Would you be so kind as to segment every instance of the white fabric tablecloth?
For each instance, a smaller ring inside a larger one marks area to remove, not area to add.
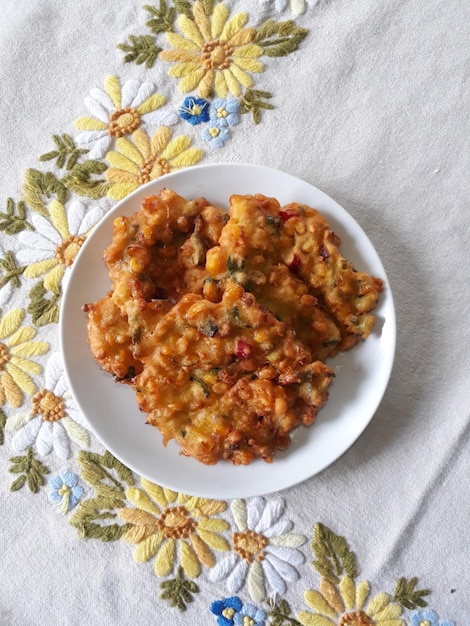
[[[0,624],[18,626],[108,624],[262,624],[464,626],[470,622],[469,563],[469,244],[469,72],[470,4],[461,0],[340,1],[224,0],[220,2],[157,2],[146,8],[139,2],[44,0],[29,3],[4,0],[0,24],[1,170],[0,265],[0,384],[2,398],[0,464],[0,561],[1,565]],[[365,230],[380,255],[392,287],[397,315],[397,348],[391,380],[377,412],[359,440],[327,470],[282,493],[213,505],[157,490],[113,464],[69,399],[59,354],[57,319],[65,267],[55,251],[69,235],[83,235],[137,179],[108,173],[124,163],[130,146],[109,135],[107,128],[120,86],[123,105],[140,102],[140,130],[150,135],[165,124],[176,137],[189,136],[193,153],[177,147],[175,164],[245,162],[278,168],[317,186],[341,204]],[[228,126],[216,129],[211,120],[193,125],[177,114],[185,97],[201,97],[210,103],[225,94],[205,92],[196,74],[175,75],[186,51],[200,48],[193,15],[204,12],[216,35],[245,32],[247,51],[231,88],[233,115]],[[160,547],[138,544],[134,529],[160,514],[179,505],[206,519],[199,527],[201,553],[177,538],[174,556],[166,534]],[[250,565],[237,550],[236,532],[253,531],[267,539],[267,553]],[[46,392],[65,398],[65,416],[49,423],[40,411]],[[158,57],[172,50],[178,50],[179,61]]]

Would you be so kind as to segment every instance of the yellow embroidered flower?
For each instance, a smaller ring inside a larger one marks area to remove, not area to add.
[[[104,209],[97,206],[87,209],[81,201],[72,201],[66,210],[64,205],[56,200],[52,200],[48,208],[50,221],[39,215],[33,215],[32,220],[35,231],[24,231],[18,234],[23,247],[17,254],[18,261],[27,266],[24,272],[24,277],[33,278],[44,275],[44,287],[54,293],[58,293],[64,275],[70,268],[88,233],[104,214]]]
[[[96,88],[92,90],[89,97],[85,99],[85,104],[92,117],[81,117],[75,121],[75,127],[82,131],[75,138],[77,145],[89,148],[88,159],[102,159],[111,146],[113,139],[128,135],[143,125],[172,125],[178,122],[177,114],[158,110],[166,101],[164,96],[155,92],[156,87],[153,83],[136,80],[128,80],[122,86],[116,76],[109,75],[104,82],[104,90]]]
[[[353,579],[346,575],[340,581],[338,587],[325,579],[321,579],[320,586],[320,591],[312,590],[306,591],[304,595],[307,603],[315,612],[302,611],[296,616],[303,626],[404,626],[405,622],[400,617],[402,610],[400,605],[391,601],[389,594],[383,592],[376,595],[367,602],[370,591],[369,581],[361,581],[356,585]]]
[[[226,502],[183,495],[156,485],[145,479],[140,479],[143,489],[131,488],[126,491],[127,498],[137,508],[123,508],[118,511],[119,517],[134,526],[122,536],[123,540],[135,545],[134,558],[137,562],[145,562],[155,557],[154,569],[157,576],[164,577],[170,574],[173,570],[178,558],[187,576],[193,578],[198,576],[202,565],[211,568],[216,563],[212,550],[229,551],[228,542],[218,534],[229,529],[229,524],[225,520],[212,517],[226,510]]]
[[[180,16],[177,21],[179,28],[184,36],[171,32],[167,33],[167,41],[174,49],[162,51],[159,55],[161,59],[177,63],[169,71],[170,76],[182,79],[179,84],[179,89],[184,93],[197,89],[197,94],[202,98],[207,98],[214,88],[217,96],[226,97],[229,93],[238,97],[242,92],[241,86],[247,88],[252,87],[253,81],[249,73],[259,73],[264,71],[264,65],[256,59],[263,54],[263,48],[253,43],[256,33],[255,28],[244,28],[248,18],[247,13],[238,13],[229,19],[229,10],[223,3],[217,4],[211,17],[207,16],[200,0],[196,0],[193,7],[193,20],[184,15]]]
[[[0,405],[4,405],[5,401],[14,408],[20,407],[23,401],[23,392],[30,395],[34,394],[38,388],[30,375],[41,374],[42,367],[29,358],[45,354],[49,348],[49,343],[40,341],[31,341],[37,332],[32,327],[21,327],[25,314],[24,309],[15,309],[6,314],[0,322]]]
[[[161,126],[151,138],[141,129],[134,132],[131,140],[124,138],[118,139],[116,143],[117,151],[110,151],[105,157],[112,166],[106,172],[106,178],[111,183],[107,195],[114,200],[120,200],[143,184],[182,167],[192,165],[201,159],[204,153],[199,148],[191,147],[191,138],[186,135],[177,136],[170,141],[172,132],[169,127]]]

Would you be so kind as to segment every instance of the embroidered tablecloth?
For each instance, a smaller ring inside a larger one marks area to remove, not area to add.
[[[461,0],[402,0],[379,2],[372,0],[159,0],[152,3],[76,0],[21,3],[4,0],[0,22],[1,122],[0,295],[0,560],[1,564],[0,621],[1,625],[194,624],[297,626],[464,626],[470,622],[469,561],[469,292],[469,68],[470,4]],[[59,351],[58,322],[64,281],[87,234],[115,203],[145,182],[196,163],[257,163],[286,171],[322,189],[342,205],[366,231],[380,255],[392,286],[397,314],[398,341],[392,378],[379,409],[358,442],[329,468],[294,488],[261,497],[215,501],[176,493],[139,477],[114,458],[94,437],[70,395]]]

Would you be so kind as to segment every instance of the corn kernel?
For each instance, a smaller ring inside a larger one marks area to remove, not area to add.
[[[262,343],[268,340],[269,336],[268,330],[264,329],[256,329],[254,332],[254,338],[257,343]]]

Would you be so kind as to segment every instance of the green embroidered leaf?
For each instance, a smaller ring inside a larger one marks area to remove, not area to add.
[[[168,601],[171,607],[176,607],[183,612],[187,609],[187,604],[194,601],[194,599],[191,595],[199,592],[199,588],[194,581],[185,579],[183,568],[180,566],[175,578],[161,583],[160,587],[164,590],[160,597],[162,599]]]
[[[144,5],[143,8],[153,16],[146,24],[155,34],[171,31],[173,30],[173,24],[175,16],[175,8],[168,6],[165,0],[160,0],[158,9],[150,5]]]
[[[6,423],[6,416],[3,410],[1,408],[0,410],[0,446],[4,445],[4,430]]]
[[[0,288],[10,282],[14,288],[18,288],[20,285],[20,281],[19,277],[25,271],[25,266],[18,266],[12,251],[7,251],[4,258],[0,260],[0,266],[5,272],[0,281]]]
[[[272,626],[302,626],[300,622],[291,615],[291,609],[287,601],[281,599],[274,604],[270,603],[271,609],[268,613],[268,615],[271,619],[270,624]]]
[[[29,488],[32,493],[37,493],[45,483],[44,475],[50,473],[48,468],[34,458],[33,449],[29,448],[26,455],[22,456],[18,456],[10,458],[11,466],[8,471],[11,473],[21,474],[10,486],[10,491],[16,491],[20,489],[27,483]]]
[[[140,36],[134,36],[130,35],[129,37],[130,43],[118,44],[117,48],[122,50],[127,53],[123,59],[124,63],[134,62],[138,65],[145,63],[147,68],[151,68],[154,64],[157,56],[162,49],[156,45],[154,38],[150,35]]]
[[[67,170],[71,170],[77,163],[81,155],[83,155],[89,152],[87,149],[81,149],[77,148],[71,136],[63,132],[62,136],[56,135],[52,135],[53,140],[56,145],[56,150],[44,154],[39,157],[39,161],[47,161],[55,159],[57,168],[61,169],[65,167]]]
[[[131,528],[132,524],[107,523],[111,520],[117,520],[116,509],[125,507],[125,492],[126,486],[134,486],[134,480],[132,472],[112,455],[107,451],[102,455],[91,452],[82,451],[78,454],[77,459],[81,467],[81,477],[95,489],[95,497],[87,499],[81,502],[70,520],[70,524],[78,529],[79,535],[84,538],[95,538],[105,542],[119,540],[124,533]]]
[[[42,215],[48,218],[49,214],[46,207],[46,200],[55,196],[61,203],[65,203],[67,196],[67,190],[63,183],[51,172],[42,172],[35,169],[31,168],[26,171],[23,187],[24,199],[31,208]]]
[[[88,197],[94,199],[98,199],[106,195],[110,185],[102,178],[93,178],[93,176],[98,176],[107,170],[107,165],[101,161],[93,160],[89,160],[81,164],[76,164],[73,168],[70,173],[65,176],[61,179],[61,183],[67,188],[81,196]]]
[[[7,198],[6,203],[6,213],[0,213],[0,231],[4,232],[8,235],[14,235],[26,229],[34,230],[33,226],[25,220],[26,214],[26,205],[24,201],[19,201],[16,206],[12,198]]]
[[[253,120],[257,125],[261,120],[261,109],[274,109],[274,106],[269,103],[264,101],[264,99],[272,98],[272,94],[266,91],[247,89],[241,101],[240,112],[243,114],[247,113],[251,111],[253,115]]]
[[[33,323],[37,326],[43,326],[52,323],[57,323],[59,319],[59,307],[58,302],[60,297],[60,293],[53,293],[52,291],[48,291],[44,286],[44,281],[40,281],[32,288],[29,294],[30,302],[27,311],[31,314]],[[49,299],[46,295],[50,295]]]
[[[350,549],[344,537],[337,535],[321,523],[317,523],[315,526],[313,542],[311,546],[315,559],[312,564],[320,575],[334,584],[338,584],[340,580],[340,576],[345,573],[354,579],[358,574],[355,554]]]
[[[174,0],[174,4],[176,9],[179,14],[183,14],[184,15],[190,19],[193,20],[194,18],[189,0]]]
[[[297,50],[300,44],[308,33],[308,30],[297,26],[294,21],[276,22],[272,20],[267,20],[257,28],[254,40],[263,50],[265,55],[272,57],[285,56]]]
[[[393,600],[399,603],[403,608],[411,610],[417,609],[419,607],[426,607],[427,603],[423,598],[432,592],[428,589],[415,589],[418,581],[418,577],[413,577],[408,580],[403,577],[398,579],[394,593]]]

